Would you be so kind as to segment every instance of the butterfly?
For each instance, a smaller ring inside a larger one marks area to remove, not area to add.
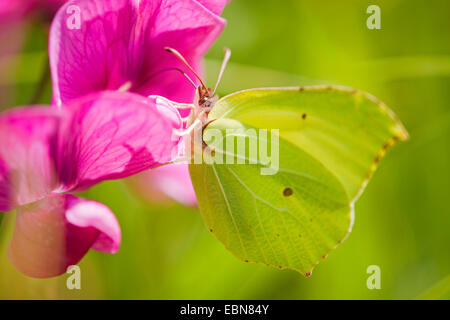
[[[191,136],[189,156],[191,160],[199,153],[206,157],[203,162],[192,162],[189,167],[201,214],[208,228],[226,248],[243,261],[261,263],[272,266],[296,270],[307,277],[311,275],[313,268],[344,240],[351,231],[354,219],[354,203],[358,199],[387,150],[398,141],[409,139],[407,131],[391,110],[374,96],[351,88],[335,86],[320,86],[250,89],[237,92],[219,99],[215,94],[219,82],[230,56],[230,51],[226,50],[225,58],[214,90],[209,89],[181,55],[175,49],[165,48],[179,58],[199,79],[191,114],[187,120],[187,128],[182,134]],[[262,142],[269,143],[271,154],[278,153],[277,163],[262,154],[261,149]],[[238,139],[248,142],[242,148],[236,147],[228,148],[226,142]],[[258,151],[252,153],[252,141],[257,143]],[[275,169],[269,174],[264,174],[263,169]],[[262,130],[266,135],[256,134]],[[202,143],[191,143],[197,139]]]

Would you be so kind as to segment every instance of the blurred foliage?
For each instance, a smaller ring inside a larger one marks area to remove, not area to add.
[[[371,299],[450,298],[448,279],[450,271],[450,203],[446,201],[450,191],[450,41],[450,2],[437,0],[351,0],[341,1],[283,0],[234,0],[224,11],[229,25],[208,55],[207,70],[209,83],[214,82],[225,45],[233,50],[232,61],[220,88],[221,94],[258,86],[281,86],[323,83],[335,83],[352,86],[372,93],[388,104],[403,121],[411,136],[411,140],[396,147],[389,153],[356,205],[356,219],[353,231],[344,243],[319,264],[309,279],[295,272],[239,262],[207,230],[197,211],[176,205],[162,208],[140,203],[122,181],[104,183],[83,194],[108,205],[117,215],[123,231],[123,242],[119,254],[108,255],[91,251],[80,263],[82,274],[82,291],[70,291],[65,288],[67,276],[44,280],[29,279],[17,272],[6,259],[6,249],[13,225],[14,214],[9,214],[0,231],[0,298],[45,298],[205,299]],[[23,56],[15,57],[16,65],[13,69],[8,61],[0,61],[1,70],[8,65],[15,73],[10,77],[0,76],[0,93],[14,93],[8,104],[2,104],[2,108],[29,103],[34,95],[34,89],[45,67],[46,33],[41,27],[30,28]],[[367,30],[366,25],[366,9],[371,3],[381,6],[381,30]],[[377,264],[381,269],[381,290],[369,290],[366,286],[366,267]],[[41,102],[46,104],[51,100],[48,86]]]

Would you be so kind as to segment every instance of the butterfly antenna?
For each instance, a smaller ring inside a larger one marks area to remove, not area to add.
[[[186,60],[178,51],[174,49],[169,47],[165,47],[165,50],[170,53],[172,54],[180,60],[189,70],[193,72],[193,73],[200,82],[203,87],[206,88],[205,84],[204,83],[200,77],[195,71],[189,64]]]
[[[188,76],[185,72],[178,68],[168,68],[161,70],[153,75],[152,77],[156,76],[162,73],[169,71],[176,71],[182,74],[193,86],[195,88],[197,87],[193,80]]]
[[[152,74],[148,77],[144,79],[144,80],[139,83],[141,84],[134,87],[137,88],[138,88],[144,84],[148,81],[166,72],[171,71],[176,71],[180,73],[192,84],[194,88],[198,88],[197,87],[193,80],[182,70],[178,68],[164,68],[166,69],[159,70],[159,71]],[[126,91],[130,88],[128,88],[125,86],[132,83],[127,83],[121,87],[121,89]]]
[[[225,51],[225,55],[222,63],[218,78],[214,88],[213,95],[215,94],[219,84],[221,80],[226,67],[231,56],[231,51],[229,48],[225,48],[224,51]]]

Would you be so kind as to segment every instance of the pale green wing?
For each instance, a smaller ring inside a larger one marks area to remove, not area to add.
[[[273,176],[261,175],[260,168],[268,165],[260,162],[256,165],[241,165],[213,164],[191,165],[191,175],[198,198],[200,209],[208,227],[227,248],[242,260],[259,262],[271,265],[290,268],[309,275],[315,264],[343,240],[351,228],[353,203],[388,147],[398,140],[407,139],[407,133],[389,110],[372,96],[349,89],[322,87],[313,88],[261,89],[248,90],[227,96],[219,101],[209,115],[209,120],[216,120],[204,129],[204,136],[213,130],[239,126],[280,130],[279,149],[279,172]],[[223,152],[222,144],[206,139],[206,144],[217,152]],[[236,157],[246,158],[237,150]]]
[[[314,86],[312,87],[261,89],[253,89],[239,92],[225,97],[219,100],[209,115],[209,119],[228,118],[235,119],[257,128],[274,128],[280,130],[280,135],[303,150],[321,163],[333,173],[342,183],[351,199],[355,198],[363,188],[388,148],[398,140],[406,140],[408,136],[407,132],[395,116],[381,101],[366,93],[349,88]]]
[[[278,267],[294,269],[306,275],[310,275],[315,264],[344,239],[351,227],[353,214],[348,197],[341,183],[322,164],[288,141],[281,138],[277,144],[280,156],[277,173],[273,175],[261,175],[261,169],[269,167],[257,158],[249,156],[249,139],[255,139],[255,136],[239,132],[223,134],[223,139],[231,136],[248,137],[245,151],[237,150],[234,155],[235,163],[241,158],[257,160],[258,164],[206,164],[190,165],[190,170],[202,215],[209,229],[231,252],[244,261],[259,262]],[[236,121],[228,119],[220,119],[209,125],[204,131],[204,136],[208,136],[211,131],[217,129],[222,130],[242,125]],[[226,152],[223,141],[215,141],[211,143],[205,141],[214,151],[214,156],[223,156]]]

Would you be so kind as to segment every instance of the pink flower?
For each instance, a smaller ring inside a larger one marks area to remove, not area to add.
[[[58,105],[87,93],[105,89],[114,90],[121,88],[144,96],[159,95],[177,102],[192,103],[195,92],[193,87],[175,68],[181,69],[194,79],[193,75],[174,57],[165,51],[164,47],[171,47],[179,51],[195,69],[201,71],[203,56],[223,29],[226,21],[219,16],[228,0],[111,0],[75,0],[68,3],[60,9],[53,22],[50,34],[49,52],[53,83],[53,102]],[[164,175],[171,185],[179,184],[177,190],[178,200],[189,205],[197,203],[195,195],[186,165],[171,165],[164,169]],[[157,189],[172,198],[174,192],[167,189],[168,184],[162,184],[159,169],[143,173],[141,184],[146,189]],[[71,6],[77,6],[81,15],[79,28],[67,28],[68,17],[67,9]]]
[[[171,161],[178,156],[179,138],[173,134],[173,130],[183,128],[179,112],[164,100],[157,97],[145,97],[125,92],[102,91],[69,101],[62,110],[45,107],[29,107],[11,110],[0,115],[0,212],[17,208],[17,217],[13,236],[8,249],[8,255],[12,263],[23,273],[32,277],[51,277],[65,272],[67,267],[77,263],[90,248],[107,253],[115,253],[119,248],[121,237],[120,227],[113,213],[103,204],[75,197],[66,193],[80,191],[104,180],[123,178]]]
[[[107,89],[116,90],[124,86],[130,91],[146,96],[151,94],[163,96],[173,101],[192,103],[194,91],[190,83],[177,72],[164,70],[183,67],[179,61],[163,49],[169,46],[179,51],[196,68],[200,67],[202,57],[224,27],[225,21],[204,6],[209,5],[216,10],[222,9],[226,1],[201,1],[203,5],[196,0],[99,0],[76,0],[69,2],[60,9],[53,22],[50,33],[49,52],[53,83],[53,99],[57,105],[90,92]],[[77,6],[81,15],[80,28],[71,29],[67,27],[68,17],[67,8],[71,6]]]

